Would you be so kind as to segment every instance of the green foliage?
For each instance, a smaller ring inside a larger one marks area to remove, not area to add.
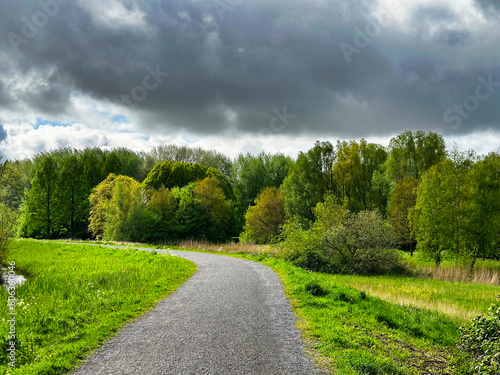
[[[22,208],[23,216],[21,224],[20,232],[22,236],[51,238],[57,234],[58,230],[57,215],[59,202],[56,198],[58,177],[58,161],[56,157],[53,153],[42,153],[35,157],[32,173],[31,183],[32,187],[26,197]]]
[[[27,159],[20,161],[3,161],[3,158],[0,154],[0,201],[6,205],[12,210],[16,210],[21,206],[23,195],[25,190],[30,188],[30,181],[29,177],[32,164],[31,160]]]
[[[155,165],[164,161],[168,161],[190,163],[197,163],[209,167],[215,168],[221,172],[224,176],[229,177],[232,165],[231,160],[225,155],[213,150],[206,150],[198,147],[196,148],[192,148],[185,146],[179,146],[172,144],[170,145],[161,145],[154,148],[149,153],[142,153],[142,157],[141,176],[140,180],[144,180]]]
[[[12,238],[16,236],[17,222],[18,218],[16,212],[6,205],[0,202],[0,263],[3,263],[7,256],[7,252],[9,244]]]
[[[104,218],[102,239],[107,240],[115,240],[130,241],[133,234],[128,229],[125,223],[129,222],[131,217],[136,221],[135,217],[131,215],[133,208],[137,206],[140,199],[140,184],[132,178],[121,176],[117,176],[111,183],[113,184],[113,192],[110,202],[97,202],[92,200],[96,205],[103,206],[104,210],[103,214]],[[93,207],[91,212],[95,212],[95,207]],[[105,180],[106,183],[110,180]],[[138,212],[137,207],[135,212]]]
[[[154,166],[142,184],[145,189],[158,189],[162,186],[171,189],[175,187],[183,187],[193,182],[200,181],[207,177],[212,177],[217,179],[227,198],[231,200],[237,200],[232,185],[229,180],[216,169],[199,164],[181,162],[165,161]]]
[[[274,155],[262,153],[256,157],[250,154],[240,154],[233,163],[232,172],[232,180],[241,194],[241,205],[244,213],[265,187],[272,187],[279,188],[288,174],[289,170],[293,163],[291,158],[279,153]]]
[[[229,231],[230,209],[230,205],[226,198],[218,180],[213,177],[208,177],[196,184],[193,190],[193,196],[198,203],[200,212],[205,223],[202,227],[202,238],[206,239],[213,242],[225,241],[230,235]]]
[[[312,271],[320,271],[327,272],[330,268],[330,262],[321,252],[320,243],[321,245],[321,233],[312,229],[308,230],[304,229],[299,219],[295,217],[287,220],[283,226],[281,236],[282,240],[278,245],[280,256],[284,259],[291,262],[296,265]]]
[[[16,335],[18,342],[16,349],[16,361],[17,369],[13,370],[7,366],[7,353],[4,349],[0,355],[0,373],[23,374],[54,374],[67,373],[77,365],[82,358],[95,350],[126,323],[141,315],[183,283],[196,269],[195,265],[178,257],[154,255],[144,251],[104,248],[93,246],[46,243],[29,240],[22,240],[11,244],[8,261],[15,261],[15,268],[29,273],[28,281],[22,286],[16,288]],[[2,324],[0,328],[0,347],[5,348],[8,342],[8,325]],[[0,293],[0,314],[6,317],[8,312],[7,293]]]
[[[410,224],[418,242],[418,249],[431,257],[435,262],[436,266],[439,266],[445,252],[450,252],[458,255],[461,247],[460,242],[463,234],[466,217],[464,208],[465,184],[461,183],[463,174],[452,161],[448,159],[434,166],[424,173],[417,191],[417,199],[415,207],[410,212]]]
[[[147,189],[149,188],[158,189],[162,186],[170,189],[174,187],[182,187],[187,185],[192,182],[200,180],[206,177],[208,167],[198,164],[186,163],[182,162],[164,161],[164,162],[157,164],[151,171],[143,182],[143,187]]]
[[[398,242],[410,247],[411,255],[413,255],[413,247],[415,240],[414,235],[411,230],[409,218],[410,210],[414,208],[417,200],[417,189],[419,182],[416,178],[409,176],[398,182],[390,196],[388,215],[388,220],[394,229],[395,234]]]
[[[178,202],[178,209],[176,213],[176,218],[179,224],[179,234],[182,239],[201,239],[215,242],[222,241],[226,241],[231,237],[236,235],[233,224],[234,217],[238,215],[238,213],[231,201],[227,200],[217,178],[208,177],[203,180],[195,183],[190,184],[182,188],[176,188],[172,190],[173,193]]]
[[[385,213],[388,189],[387,183],[381,178],[382,167],[387,157],[387,153],[383,147],[372,143],[367,143],[363,138],[360,143],[354,142],[339,142],[337,146],[337,160],[333,167],[333,178],[335,189],[335,195],[339,198],[339,202],[351,211],[356,212],[363,210],[369,210],[377,208]]]
[[[491,153],[490,155],[476,163],[471,169],[469,182],[470,186],[470,194],[468,200],[469,206],[467,210],[468,223],[467,232],[469,245],[474,251],[473,255],[476,257],[482,256],[484,260],[487,256],[491,257],[497,255],[498,244],[495,243],[500,234],[500,154]]]
[[[283,183],[282,190],[285,197],[285,209],[288,216],[301,218],[302,222],[306,223],[314,219],[314,208],[318,203],[323,201],[326,194],[332,191],[333,181],[332,170],[336,155],[333,146],[328,142],[321,142],[317,141],[314,147],[306,153],[300,152],[296,161]]]
[[[353,213],[347,212],[340,225],[332,227],[324,236],[322,246],[325,250],[324,251],[344,272],[361,274],[382,273],[387,273],[399,267],[399,257],[397,253],[390,248],[394,240],[392,229],[386,224],[379,213],[374,211],[362,211],[358,213]]]
[[[61,148],[56,150],[41,153],[35,156],[29,177],[31,186],[25,181],[18,184],[15,188],[27,187],[23,201],[20,234],[25,237],[48,238],[64,237],[83,238],[88,238],[89,203],[88,198],[92,188],[102,181],[107,175],[106,171],[126,173],[130,175],[137,175],[140,164],[140,160],[136,154],[126,149],[117,149],[106,152],[98,149],[86,149],[82,151],[68,148]],[[15,166],[20,170],[26,170],[26,163],[19,163]]]
[[[90,202],[90,209],[89,228],[95,238],[99,239],[114,240],[127,240],[126,235],[123,230],[123,225],[133,204],[134,200],[139,199],[139,193],[140,184],[130,177],[111,174],[107,178],[94,188],[89,198]]]
[[[153,190],[148,193],[152,193],[148,203],[148,211],[153,215],[155,224],[152,230],[147,237],[147,242],[161,242],[170,239],[177,239],[179,236],[179,224],[176,217],[176,213],[178,208],[178,203],[172,191],[171,191],[163,186],[157,191]]]
[[[382,273],[394,271],[400,268],[399,256],[396,251],[390,249],[394,239],[393,231],[384,221],[379,213],[375,211],[362,211],[358,213],[352,213],[337,204],[334,196],[328,196],[325,202],[318,204],[315,210],[316,220],[308,229],[304,229],[299,219],[295,218],[289,219],[283,227],[282,237],[283,241],[279,245],[280,256],[298,266],[314,271],[334,273]]]
[[[473,319],[471,324],[460,328],[462,334],[459,346],[461,350],[471,354],[472,360],[468,370],[472,373],[479,375],[494,374],[500,373],[500,306],[496,305],[492,305],[487,314],[482,314]]]
[[[417,202],[414,209],[410,211],[410,223],[418,242],[418,248],[434,260],[438,267],[443,257],[448,254],[454,257],[457,265],[461,262],[467,265],[471,271],[478,257],[492,256],[495,252],[495,242],[499,233],[500,217],[500,157],[493,153],[474,164],[475,157],[473,152],[460,153],[456,150],[451,153],[452,160],[448,159],[434,166],[423,174],[421,183],[417,191]]]
[[[395,181],[400,181],[407,177],[413,177],[419,179],[425,171],[434,165],[444,160],[446,156],[444,138],[440,135],[433,132],[415,131],[417,132],[406,131],[390,140],[389,149],[390,150],[386,165],[386,172],[389,177]]]
[[[278,237],[281,231],[281,227],[285,221],[284,196],[276,187],[266,187],[262,191],[255,200],[255,206],[250,206],[245,216],[246,220],[245,229],[250,235],[254,242],[259,243],[266,243]]]

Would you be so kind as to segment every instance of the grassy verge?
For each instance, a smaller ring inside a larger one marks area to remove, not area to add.
[[[303,270],[281,260],[259,256],[240,255],[245,258],[257,260],[271,267],[281,277],[287,296],[291,301],[294,311],[301,321],[300,328],[304,331],[306,340],[318,356],[318,362],[335,374],[356,375],[446,373],[453,346],[459,338],[459,323],[442,314],[422,309],[392,304],[341,283],[332,275],[314,273]]]
[[[195,272],[195,265],[183,259],[140,251],[23,240],[12,243],[8,261],[14,261],[17,268],[31,275],[28,282],[21,287],[16,288],[16,369],[10,370],[10,374],[64,374],[77,365],[79,361],[99,346],[127,322],[145,312],[187,280]],[[1,356],[0,374],[9,372],[6,349],[8,348],[7,293],[3,292],[0,296],[0,313],[3,320],[0,333]]]

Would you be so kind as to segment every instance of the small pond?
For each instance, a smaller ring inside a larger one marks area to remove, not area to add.
[[[21,274],[19,274],[16,269],[14,277],[13,275],[9,276],[9,269],[7,268],[1,267],[0,270],[0,285],[2,289],[2,290],[6,290],[8,286],[14,286],[16,287],[24,284],[27,280],[25,276]],[[9,281],[9,277],[11,278]]]

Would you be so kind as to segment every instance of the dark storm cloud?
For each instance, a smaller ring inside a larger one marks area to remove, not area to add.
[[[1,142],[7,138],[7,133],[4,128],[2,124],[0,122],[0,142]]]
[[[456,121],[442,120],[446,111],[473,95],[480,76],[486,78],[497,66],[470,56],[470,61],[457,61],[453,54],[466,54],[471,43],[471,31],[464,27],[457,28],[457,16],[451,9],[437,6],[416,8],[411,21],[412,33],[403,33],[392,23],[385,25],[362,48],[355,43],[374,21],[373,2],[360,0],[300,1],[243,1],[237,6],[225,1],[110,1],[101,11],[95,1],[58,3],[54,16],[48,15],[46,24],[24,39],[13,39],[13,33],[23,38],[23,31],[41,9],[37,1],[26,1],[0,3],[1,58],[17,62],[9,68],[0,68],[0,106],[11,108],[20,103],[43,114],[67,114],[72,112],[71,94],[82,94],[114,103],[127,103],[139,118],[142,129],[170,130],[181,129],[200,134],[218,134],[230,129],[245,133],[255,133],[268,126],[274,109],[282,110],[284,106],[297,117],[282,131],[286,133],[336,134],[354,137],[389,134],[409,128],[442,129],[446,132],[468,132],[488,127],[499,127],[494,113],[500,103],[500,93],[494,93],[458,125]],[[30,87],[6,89],[5,83],[12,76],[28,80]],[[131,18],[113,15],[113,6],[125,11],[144,13],[143,24],[139,15]],[[344,42],[358,50],[347,59],[340,46]],[[481,55],[481,48],[494,48],[483,45],[470,51]],[[486,1],[477,1],[486,10]]]
[[[500,2],[497,0],[474,0],[487,16],[497,17],[500,13]]]

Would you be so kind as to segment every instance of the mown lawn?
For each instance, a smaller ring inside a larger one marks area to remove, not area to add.
[[[131,249],[118,249],[26,240],[12,242],[8,261],[15,261],[15,268],[30,274],[27,284],[16,288],[16,370],[7,367],[8,331],[10,327],[8,321],[7,292],[0,293],[0,312],[2,319],[0,334],[0,344],[2,352],[0,356],[0,374],[65,374],[126,323],[141,315],[187,280],[197,270],[194,264],[181,258]]]

